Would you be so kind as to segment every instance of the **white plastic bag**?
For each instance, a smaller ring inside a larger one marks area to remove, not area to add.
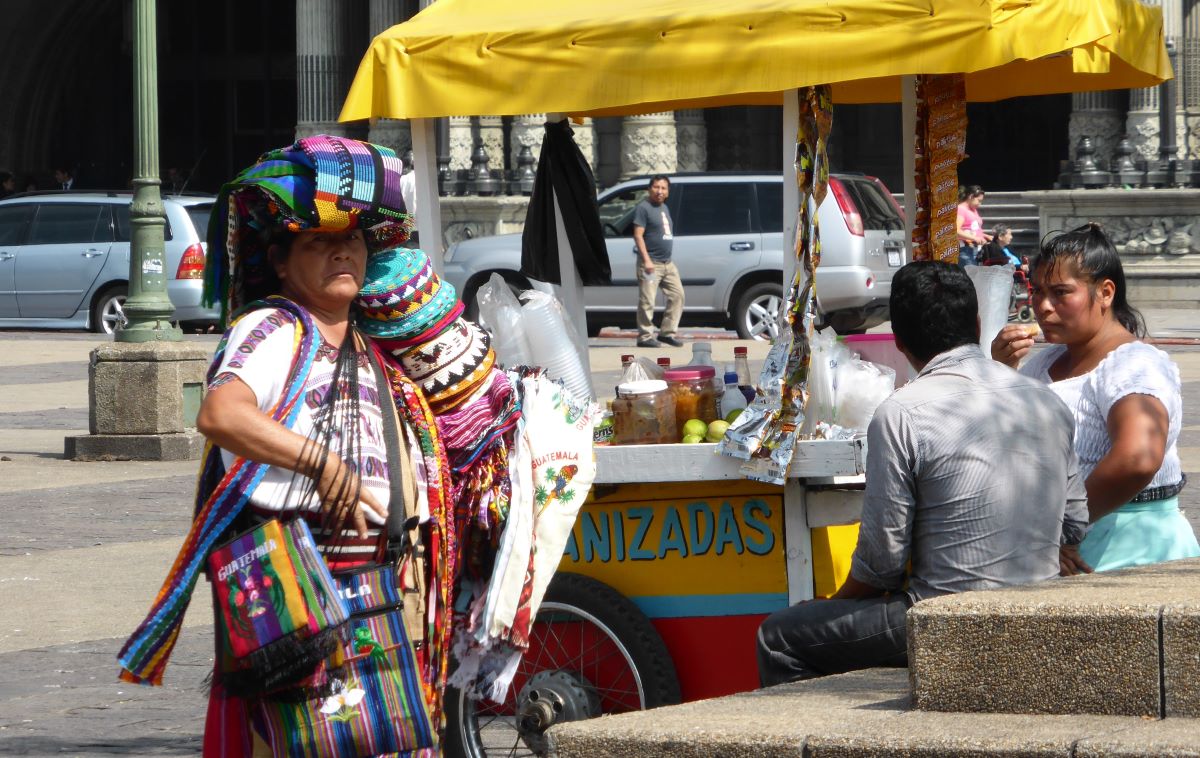
[[[812,436],[819,422],[835,423],[837,411],[836,400],[835,375],[838,364],[850,356],[844,345],[838,341],[831,328],[814,333],[811,348],[811,357],[808,383],[809,395],[800,434],[807,436]]]
[[[526,332],[520,303],[501,274],[493,273],[490,278],[477,292],[479,324],[491,334],[491,346],[500,365],[506,368],[533,365],[533,356]]]
[[[623,384],[634,381],[640,381],[658,379],[662,379],[663,373],[662,367],[647,358],[639,356],[635,358],[631,364],[623,370],[620,380],[617,384]]]
[[[841,361],[835,370],[837,412],[835,421],[838,426],[858,432],[865,432],[876,409],[894,390],[895,371],[890,367],[868,362],[853,356],[851,360]]]
[[[578,398],[589,398],[594,397],[590,376],[578,348],[578,341],[565,309],[561,302],[552,295],[536,290],[521,293],[526,301],[521,310],[526,334],[532,354],[532,364],[543,368],[552,379],[561,379]]]
[[[991,342],[1008,321],[1008,317],[1013,284],[1014,268],[1010,263],[1003,266],[966,266],[966,271],[973,283],[977,294],[980,324],[980,345],[986,355],[990,355]]]

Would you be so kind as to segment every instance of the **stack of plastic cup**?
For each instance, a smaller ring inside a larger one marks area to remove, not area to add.
[[[536,291],[529,294],[527,302],[522,306],[522,315],[534,365],[541,366],[551,378],[561,380],[577,397],[587,398],[593,395],[590,377],[586,371],[584,363],[567,331],[563,307],[550,295]]]

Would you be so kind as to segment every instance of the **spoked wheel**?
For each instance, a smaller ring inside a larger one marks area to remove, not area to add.
[[[445,751],[448,756],[470,758],[545,756],[550,751],[545,732],[555,724],[680,702],[679,688],[673,663],[661,638],[647,619],[630,600],[601,582],[577,574],[559,573],[551,583],[531,631],[530,648],[521,663],[503,704],[471,699],[462,691],[448,688],[445,700],[447,716]]]
[[[780,308],[783,298],[781,285],[773,283],[759,283],[748,288],[739,300],[734,310],[734,323],[740,338],[764,341],[772,341],[780,335]]]
[[[127,289],[123,286],[112,286],[101,293],[93,306],[90,325],[93,332],[111,335],[125,326],[127,322],[123,308],[127,295]]]

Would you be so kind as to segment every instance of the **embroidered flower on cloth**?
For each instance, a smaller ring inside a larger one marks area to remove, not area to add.
[[[341,685],[338,691],[328,697],[320,709],[321,713],[327,716],[331,721],[346,722],[358,717],[359,713],[356,707],[365,697],[365,691],[357,686],[353,681],[345,685]]]

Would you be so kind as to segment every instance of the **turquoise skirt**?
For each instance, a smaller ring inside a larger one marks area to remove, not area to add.
[[[1108,514],[1093,524],[1080,546],[1080,556],[1096,571],[1105,571],[1191,557],[1200,557],[1200,547],[1192,527],[1179,509],[1177,496],[1163,500],[1127,504]]]

